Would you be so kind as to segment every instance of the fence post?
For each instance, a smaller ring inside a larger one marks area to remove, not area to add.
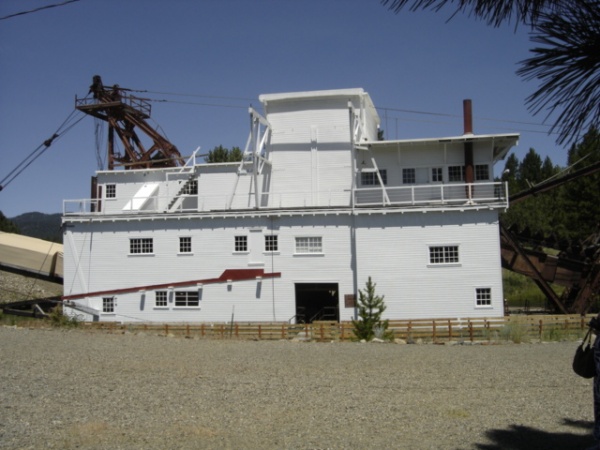
[[[258,336],[259,340],[262,339],[262,328],[260,323],[258,326]]]
[[[436,343],[436,325],[435,320],[433,320],[432,331],[433,331],[433,335],[432,337],[433,343]]]
[[[283,323],[281,326],[281,338],[284,339],[285,339],[285,326]]]
[[[543,321],[540,317],[539,322],[539,337],[540,341],[542,340],[543,330]]]
[[[471,321],[472,320],[468,319],[468,327],[469,331],[470,341],[473,342],[474,338],[473,330],[473,326]]]
[[[452,341],[453,336],[452,331],[452,326],[451,319],[448,319],[448,337],[449,341]]]
[[[169,325],[167,324],[165,324],[165,335],[169,336],[168,335],[169,333]]]
[[[340,323],[341,330],[340,331],[340,341],[342,341],[342,343],[345,339],[345,325],[342,321],[342,323]]]
[[[324,341],[324,327],[322,323],[320,325],[320,337],[321,341]]]
[[[186,336],[188,336],[189,338],[190,334],[190,328],[189,324],[186,324]]]
[[[205,325],[203,322],[201,325],[201,336],[204,337],[205,335]]]

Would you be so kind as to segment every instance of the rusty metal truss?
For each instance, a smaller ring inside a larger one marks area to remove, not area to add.
[[[184,166],[184,162],[177,148],[168,140],[147,123],[151,112],[150,101],[127,94],[127,90],[116,85],[109,88],[104,86],[100,76],[96,75],[90,88],[91,97],[76,98],[75,108],[108,123],[108,170],[114,170],[118,167],[129,169]],[[148,148],[141,140],[136,130],[140,130],[153,141]],[[124,154],[117,153],[116,142],[117,137],[123,146]]]

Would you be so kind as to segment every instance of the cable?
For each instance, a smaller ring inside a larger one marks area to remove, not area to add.
[[[11,171],[0,181],[0,192],[7,186],[38,158],[51,146],[53,142],[57,140],[68,131],[85,118],[84,114],[75,122],[62,129],[72,118],[76,111],[69,113],[69,115],[52,136],[46,140],[32,152],[27,156]]]
[[[79,1],[80,0],[68,0],[61,3],[39,7],[32,10],[25,11],[17,13],[2,17],[0,17],[0,20],[3,20],[11,18],[22,15],[24,15],[32,13],[51,8],[67,5],[67,4]]]
[[[165,95],[179,96],[190,97],[195,97],[216,99],[227,100],[238,100],[249,101],[251,102],[256,100],[254,98],[234,97],[222,96],[218,96],[202,94],[196,94],[176,93],[155,91],[145,90],[130,90],[133,92],[147,93]]]

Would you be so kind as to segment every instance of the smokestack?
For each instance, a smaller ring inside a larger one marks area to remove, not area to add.
[[[473,142],[467,140],[464,144],[465,183],[470,184],[474,183],[474,169],[473,146]],[[464,135],[473,135],[472,106],[471,100],[466,98],[463,102],[464,130]],[[470,200],[472,196],[472,189],[467,185],[467,196]]]
[[[464,99],[463,102],[463,106],[464,128],[464,134],[473,134],[472,110],[472,104],[471,99]]]

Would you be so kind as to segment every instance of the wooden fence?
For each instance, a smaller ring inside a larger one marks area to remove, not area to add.
[[[389,330],[393,332],[394,338],[409,342],[427,342],[440,343],[452,341],[467,342],[498,342],[502,341],[525,342],[535,339],[548,341],[581,338],[592,315],[585,317],[577,315],[515,315],[498,318],[464,318],[401,320],[389,321]],[[140,332],[196,338],[231,339],[266,340],[282,340],[347,341],[355,339],[351,322],[323,322],[308,324],[290,324],[286,322],[262,323],[213,323],[191,324],[180,323],[162,324],[123,324],[111,322],[85,323],[85,327],[117,332]]]

